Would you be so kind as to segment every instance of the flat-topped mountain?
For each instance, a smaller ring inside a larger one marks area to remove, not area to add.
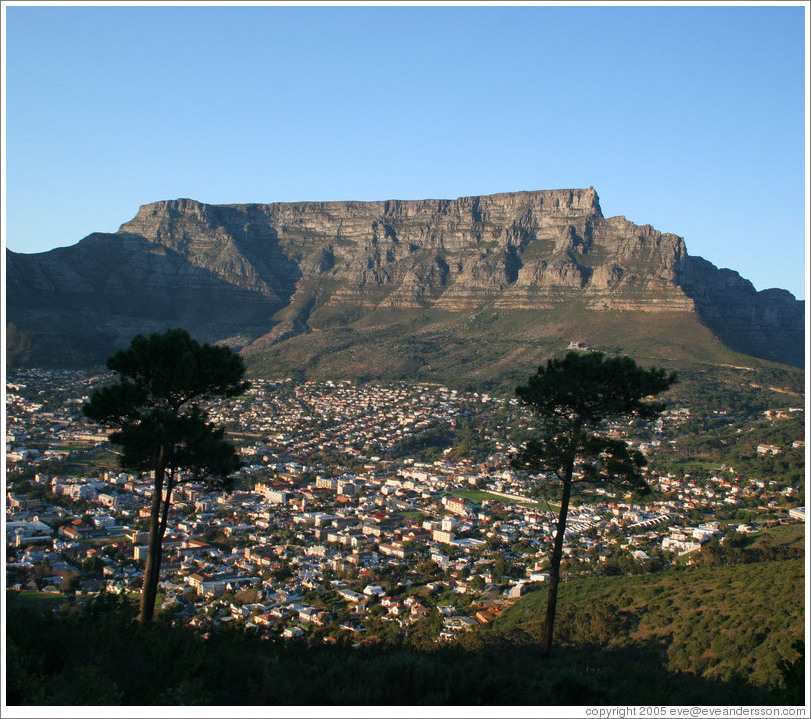
[[[39,365],[83,365],[103,361],[113,350],[126,346],[133,335],[181,325],[204,341],[226,341],[244,350],[250,361],[268,371],[297,371],[315,375],[431,377],[440,367],[450,368],[452,356],[475,364],[459,372],[483,373],[482,356],[499,361],[577,340],[592,346],[630,350],[641,343],[652,356],[722,352],[710,361],[724,361],[723,348],[800,367],[804,360],[804,304],[782,289],[758,292],[736,273],[687,254],[683,238],[617,217],[604,218],[594,188],[510,193],[448,200],[210,205],[183,199],[146,204],[114,234],[94,233],[71,246],[29,256],[7,251],[7,311],[10,360]]]

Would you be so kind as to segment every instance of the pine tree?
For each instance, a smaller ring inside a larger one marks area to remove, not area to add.
[[[118,382],[96,390],[82,409],[88,418],[116,430],[110,436],[110,441],[121,447],[120,462],[122,468],[153,473],[153,490],[150,508],[148,553],[144,575],[139,616],[140,623],[149,623],[153,618],[162,556],[162,547],[173,490],[182,482],[203,481],[215,486],[227,486],[228,476],[240,466],[234,446],[224,438],[224,429],[209,422],[207,413],[200,403],[210,398],[235,396],[249,387],[243,380],[245,369],[242,358],[228,347],[201,345],[181,328],[149,336],[136,335],[128,349],[117,353],[108,360],[107,367],[118,375]]]
[[[540,424],[538,435],[526,443],[513,462],[513,467],[535,473],[550,473],[563,483],[561,503],[550,562],[547,608],[541,641],[543,654],[548,654],[551,649],[563,546],[569,504],[576,466],[581,470],[583,480],[593,482],[618,483],[642,493],[648,489],[640,470],[647,462],[641,452],[630,449],[625,441],[605,436],[605,423],[610,420],[637,417],[651,419],[657,417],[665,407],[663,403],[646,401],[669,388],[677,379],[675,374],[668,374],[662,369],[643,370],[629,357],[606,357],[600,352],[573,352],[560,359],[549,359],[526,384],[515,388],[520,401],[536,413]]]

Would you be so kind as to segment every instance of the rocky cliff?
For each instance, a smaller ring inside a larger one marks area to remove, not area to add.
[[[209,205],[186,199],[148,203],[115,234],[92,234],[74,246],[36,255],[7,254],[7,317],[29,342],[21,356],[28,363],[77,363],[95,361],[128,342],[133,334],[182,325],[207,342],[226,340],[239,347],[268,348],[312,333],[341,327],[358,329],[376,312],[395,311],[403,328],[403,317],[432,314],[456,318],[463,324],[483,311],[524,314],[585,313],[598,318],[625,312],[630,317],[691,313],[735,351],[802,366],[804,349],[803,304],[781,289],[758,292],[731,270],[719,270],[700,258],[688,256],[682,238],[617,217],[603,218],[596,192],[591,188],[502,194],[449,200]]]

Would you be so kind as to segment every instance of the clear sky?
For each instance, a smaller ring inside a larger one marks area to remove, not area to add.
[[[220,6],[132,4],[79,6],[5,2],[5,175],[4,240],[14,252],[38,252],[75,243],[93,231],[114,231],[148,202],[183,197],[214,203],[447,198],[512,191],[595,186],[606,216],[618,215],[684,237],[689,253],[738,271],[758,288],[780,287],[806,298],[807,149],[806,142],[807,3],[709,6],[469,5]]]

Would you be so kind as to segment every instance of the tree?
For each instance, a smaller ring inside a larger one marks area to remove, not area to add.
[[[109,440],[122,448],[119,458],[122,468],[152,473],[153,477],[148,550],[140,605],[139,622],[148,624],[153,616],[162,555],[162,546],[173,489],[185,481],[208,481],[214,486],[228,486],[228,476],[240,466],[234,446],[224,438],[224,430],[207,421],[208,415],[199,403],[213,398],[235,396],[250,387],[243,379],[245,369],[242,358],[226,346],[199,345],[184,329],[171,329],[163,333],[135,337],[128,349],[117,353],[108,360],[107,367],[118,375],[117,383],[97,389],[83,408],[86,417],[103,425],[115,428]]]
[[[91,576],[98,577],[103,575],[104,563],[99,557],[94,555],[86,558],[81,565],[83,572]]]
[[[62,577],[59,587],[60,590],[71,594],[74,594],[80,585],[80,580],[79,573],[75,571],[71,571],[65,573]]]
[[[563,484],[560,509],[550,562],[547,607],[542,636],[542,651],[546,656],[551,648],[562,553],[570,496],[577,463],[582,481],[616,483],[640,492],[649,490],[639,470],[647,463],[641,452],[632,450],[623,440],[609,438],[605,432],[607,420],[634,417],[653,419],[664,409],[664,404],[645,400],[661,393],[677,380],[676,375],[654,368],[643,370],[629,357],[606,357],[600,352],[569,352],[564,358],[548,360],[526,384],[515,388],[519,400],[537,414],[540,424],[536,435],[525,444],[513,461],[514,468],[537,473],[552,473]]]

